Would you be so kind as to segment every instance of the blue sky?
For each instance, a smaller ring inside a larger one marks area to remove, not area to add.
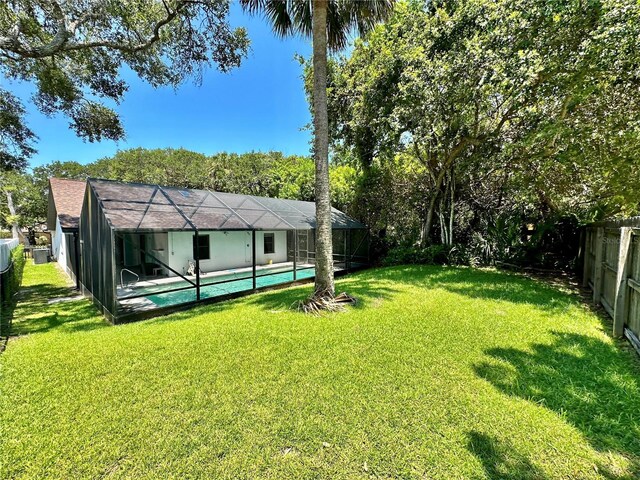
[[[48,118],[37,112],[28,99],[32,86],[10,84],[9,89],[23,98],[28,108],[28,124],[40,136],[37,146],[38,152],[31,160],[31,167],[56,160],[73,160],[84,163],[114,154],[117,150],[138,147],[153,148],[182,147],[207,154],[223,151],[236,152],[279,150],[287,154],[309,154],[310,131],[303,129],[311,120],[302,85],[300,64],[293,58],[296,53],[308,57],[311,52],[310,41],[301,38],[279,39],[275,37],[267,23],[260,17],[246,16],[235,3],[232,7],[231,21],[233,25],[246,27],[251,39],[251,50],[241,67],[223,75],[213,68],[207,71],[200,87],[189,81],[175,91],[171,88],[155,89],[141,81],[133,74],[124,74],[129,87],[124,100],[117,108],[126,129],[127,138],[121,142],[104,141],[92,144],[78,139],[68,127],[68,119],[62,116]]]

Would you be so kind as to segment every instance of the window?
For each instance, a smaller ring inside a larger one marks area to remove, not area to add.
[[[193,251],[194,259],[196,258],[196,254],[199,260],[206,260],[210,259],[210,248],[209,235],[193,235]]]
[[[274,234],[272,233],[265,233],[264,236],[264,254],[274,254],[275,252],[275,243]]]

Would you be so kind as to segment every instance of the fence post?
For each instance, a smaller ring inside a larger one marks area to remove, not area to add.
[[[586,226],[584,233],[583,257],[583,270],[582,287],[588,287],[588,283],[589,279],[591,266],[589,261],[590,257],[590,247],[593,230]]]
[[[629,254],[631,245],[632,233],[632,229],[628,227],[622,227],[620,233],[619,254],[618,259],[616,283],[615,287],[616,291],[613,321],[613,335],[617,337],[622,336],[624,332],[624,326],[627,314],[627,309],[628,305],[627,298],[627,280],[629,273]]]
[[[596,231],[594,270],[593,283],[593,303],[597,305],[600,303],[602,287],[603,261],[604,239],[604,227],[598,227]]]

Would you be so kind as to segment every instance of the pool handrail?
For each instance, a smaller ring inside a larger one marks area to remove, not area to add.
[[[120,281],[121,288],[125,288],[125,285],[123,279],[123,274],[125,271],[130,273],[136,277],[136,279],[134,283],[133,281],[133,285],[138,282],[140,278],[139,275],[129,269],[125,268],[122,268],[120,272],[120,277],[121,283]],[[128,286],[132,284],[131,282],[128,282],[127,285]]]

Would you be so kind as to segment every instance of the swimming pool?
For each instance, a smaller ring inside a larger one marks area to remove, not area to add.
[[[253,281],[251,272],[242,271],[208,278],[201,276],[200,298],[205,299],[246,291],[253,290]],[[158,292],[162,290],[189,287],[189,282],[181,281],[169,284],[148,286],[135,289],[135,295],[149,294],[144,297],[158,307],[166,307],[196,301],[196,292],[195,287],[185,290],[162,293]],[[285,268],[280,273],[274,273],[274,270],[268,270],[268,274],[256,275],[256,288],[260,288],[287,283],[294,281],[292,270]],[[316,270],[312,267],[297,270],[296,280],[313,278]]]

